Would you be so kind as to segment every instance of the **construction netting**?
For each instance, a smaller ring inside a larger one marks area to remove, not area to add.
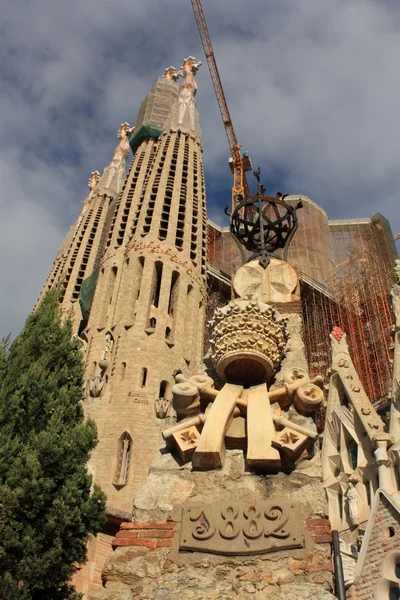
[[[157,139],[163,129],[170,114],[171,109],[179,94],[179,85],[171,79],[160,77],[154,83],[150,92],[143,101],[141,105],[135,126],[135,133],[129,142],[134,152],[142,139]],[[146,135],[149,137],[139,138]]]
[[[83,281],[80,289],[79,298],[79,302],[81,310],[83,321],[87,323],[89,316],[92,304],[100,269],[96,269],[92,274]]]
[[[146,125],[139,128],[130,139],[130,145],[133,153],[135,153],[139,145],[144,141],[151,139],[158,140],[162,132],[161,128],[154,125]]]

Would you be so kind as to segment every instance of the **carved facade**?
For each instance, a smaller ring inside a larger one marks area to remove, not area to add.
[[[97,421],[99,432],[99,443],[91,458],[91,465],[96,479],[106,492],[110,509],[129,512],[133,496],[146,474],[157,446],[161,423],[169,416],[174,371],[178,370],[188,376],[197,372],[202,356],[202,337],[195,334],[195,327],[203,326],[205,306],[205,263],[206,241],[205,192],[198,116],[193,93],[189,104],[196,117],[197,128],[174,123],[174,110],[178,107],[181,91],[171,68],[153,85],[153,90],[143,104],[136,126],[133,131],[124,126],[120,129],[121,149],[114,162],[122,160],[126,149],[126,132],[130,132],[134,158],[123,190],[111,203],[108,210],[109,227],[101,258],[99,275],[90,315],[84,334],[89,341],[87,356],[87,375],[89,383],[99,396],[87,395],[86,412]],[[132,438],[132,457],[127,475],[122,485],[113,484],[118,438],[126,428]],[[149,106],[157,106],[160,101],[165,103],[166,115],[164,123],[159,121],[155,132],[148,115]],[[112,178],[116,166],[112,163],[107,178]],[[157,94],[159,88],[165,89],[164,97]],[[193,78],[194,63],[190,74],[184,76]]]
[[[400,429],[400,287],[393,287],[393,399],[389,425],[385,425],[368,398],[352,360],[345,334],[336,326],[332,332],[332,367],[328,378],[311,363],[304,344],[301,300],[304,280],[298,275],[305,262],[315,270],[307,274],[318,279],[334,269],[332,250],[321,238],[310,252],[312,235],[308,235],[306,260],[303,248],[306,230],[293,246],[299,260],[290,264],[273,255],[266,268],[258,259],[234,269],[236,259],[231,251],[222,266],[233,275],[231,295],[226,274],[209,269],[232,300],[218,306],[207,326],[211,341],[210,353],[202,364],[207,295],[205,190],[199,117],[195,100],[199,62],[188,56],[179,71],[169,66],[142,103],[134,129],[124,122],[118,133],[119,143],[102,175],[96,170],[89,176],[89,193],[78,218],[63,243],[42,293],[61,282],[63,311],[73,309],[75,332],[82,339],[86,368],[83,402],[86,414],[97,422],[99,441],[87,468],[107,494],[110,520],[105,531],[89,544],[89,563],[78,575],[79,591],[86,593],[100,585],[100,564],[116,549],[102,575],[105,587],[92,592],[91,600],[186,597],[186,582],[194,600],[217,596],[240,600],[255,597],[333,598],[334,582],[331,555],[331,529],[338,531],[347,597],[365,600],[392,598],[399,585],[400,554],[396,542],[399,533]],[[321,217],[316,231],[329,233],[327,215],[308,198],[304,203]],[[134,154],[129,170],[125,173],[129,147]],[[313,264],[311,258],[317,248],[320,257]],[[326,409],[325,425],[321,427],[322,410]]]

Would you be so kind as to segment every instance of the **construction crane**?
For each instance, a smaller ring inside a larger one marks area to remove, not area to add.
[[[395,234],[394,237],[394,241],[396,241],[400,239],[400,232],[399,232]]]
[[[251,161],[247,153],[241,153],[241,147],[236,135],[233,125],[221,81],[208,30],[200,0],[191,0],[192,6],[210,73],[226,133],[231,153],[230,166],[234,177],[234,181],[232,191],[232,213],[241,200],[246,199],[250,199],[251,195],[246,178],[245,172],[252,169]]]

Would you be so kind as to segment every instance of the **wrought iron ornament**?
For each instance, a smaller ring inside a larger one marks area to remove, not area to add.
[[[230,230],[235,239],[247,249],[252,254],[248,261],[258,258],[261,265],[266,268],[270,262],[270,258],[278,249],[283,249],[283,259],[286,260],[289,245],[298,226],[297,209],[302,208],[303,204],[300,199],[296,206],[291,206],[285,202],[285,196],[278,192],[274,198],[266,197],[264,188],[260,181],[260,169],[253,171],[258,183],[256,195],[249,200],[242,200],[236,207],[231,216]]]

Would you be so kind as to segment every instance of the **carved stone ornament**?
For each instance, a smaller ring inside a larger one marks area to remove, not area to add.
[[[400,283],[400,259],[396,259],[395,262],[395,264],[394,271],[399,283]]]
[[[241,297],[256,298],[264,302],[289,302],[300,299],[300,294],[295,292],[298,285],[298,277],[294,268],[285,261],[272,257],[267,268],[263,268],[258,260],[254,260],[240,267],[237,271],[233,279],[233,286],[237,295]]]
[[[171,404],[171,400],[164,397],[160,397],[155,400],[155,407],[156,417],[160,419],[163,419],[167,417],[169,409]]]
[[[184,80],[180,87],[178,100],[179,102],[179,108],[178,125],[181,126],[184,124],[184,119],[187,111],[189,115],[190,130],[195,131],[195,103],[194,98],[197,91],[197,84],[195,80],[195,74],[201,65],[201,62],[196,62],[196,58],[190,56],[185,58],[178,74],[178,76],[183,78]]]
[[[88,380],[87,385],[87,395],[93,398],[99,398],[104,392],[107,382],[108,378],[107,371],[109,364],[108,360],[101,359],[98,364],[99,374]]]
[[[239,300],[230,302],[228,306],[215,311],[214,318],[210,323],[213,328],[213,336],[210,340],[213,353],[213,358],[216,369],[221,378],[225,381],[246,386],[256,385],[270,380],[275,370],[281,362],[287,339],[286,320],[280,316],[275,307],[255,300],[247,301]]]
[[[226,555],[247,555],[267,553],[287,549],[300,548],[304,547],[304,527],[303,522],[299,515],[299,505],[288,501],[270,502],[254,502],[241,500],[240,502],[193,505],[182,510],[182,525],[180,538],[179,549]]]

